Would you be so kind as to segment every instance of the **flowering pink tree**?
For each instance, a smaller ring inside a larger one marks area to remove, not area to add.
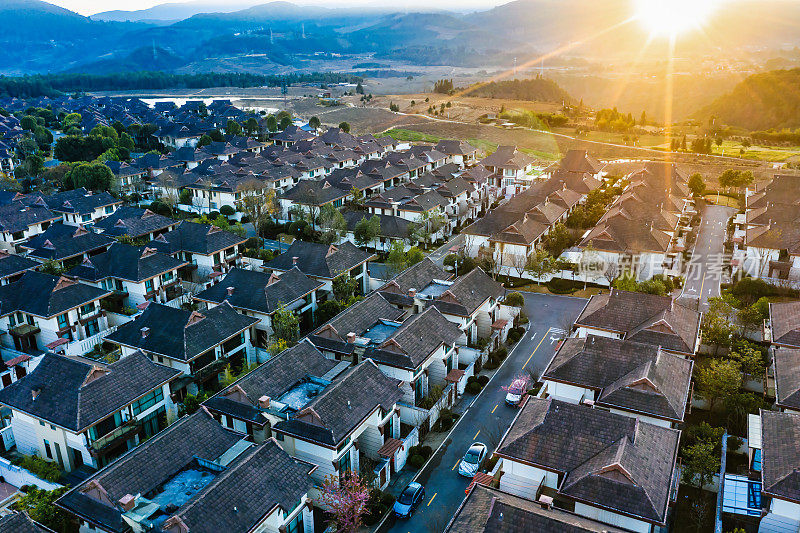
[[[332,475],[327,476],[323,482],[320,499],[322,503],[333,515],[339,531],[345,533],[356,533],[361,525],[361,518],[367,511],[367,505],[370,495],[370,490],[366,482],[356,473],[349,473],[342,476],[342,480]]]
[[[530,388],[531,381],[531,377],[529,375],[519,374],[512,380],[510,384],[502,387],[502,390],[516,394],[522,394]]]

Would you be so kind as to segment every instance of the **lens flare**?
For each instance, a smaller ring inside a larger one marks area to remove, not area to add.
[[[654,35],[673,37],[678,34],[701,28],[708,19],[719,6],[720,0],[635,0],[635,12],[637,20],[642,24]]]

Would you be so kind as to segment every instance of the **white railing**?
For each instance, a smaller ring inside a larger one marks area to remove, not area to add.
[[[65,345],[64,352],[66,355],[75,356],[83,355],[93,350],[95,346],[103,342],[104,337],[114,332],[119,326],[113,326],[87,338],[70,342]]]
[[[21,487],[25,485],[34,485],[43,490],[53,490],[63,487],[60,484],[44,480],[36,476],[30,472],[18,466],[14,465],[5,458],[0,458],[0,474],[6,482],[17,487]]]

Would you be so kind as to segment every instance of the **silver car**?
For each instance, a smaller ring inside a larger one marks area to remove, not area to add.
[[[488,449],[486,445],[480,442],[475,442],[470,446],[459,465],[458,472],[460,475],[472,478],[476,474],[477,474],[487,454]]]

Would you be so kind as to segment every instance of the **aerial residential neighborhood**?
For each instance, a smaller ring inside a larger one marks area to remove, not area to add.
[[[387,5],[351,0],[322,3],[198,0],[5,0],[0,9],[0,270],[0,533],[797,533],[800,529],[800,26],[800,4],[780,0],[448,0]]]

